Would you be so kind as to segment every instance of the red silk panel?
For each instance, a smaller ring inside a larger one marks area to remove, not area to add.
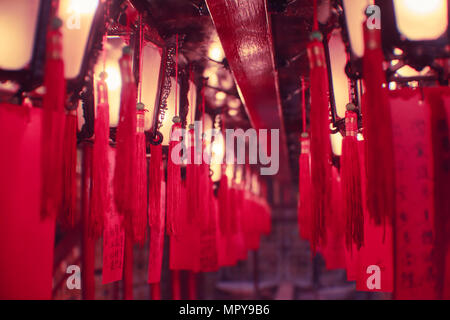
[[[0,299],[50,299],[52,291],[52,270],[53,264],[54,230],[55,225],[52,219],[41,221],[40,215],[41,205],[41,134],[42,110],[34,108],[5,104],[0,104],[0,172]]]

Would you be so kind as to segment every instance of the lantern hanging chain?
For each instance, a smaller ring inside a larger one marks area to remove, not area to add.
[[[303,132],[306,132],[306,94],[305,92],[306,88],[304,76],[302,76],[301,79],[302,100],[302,128]]]

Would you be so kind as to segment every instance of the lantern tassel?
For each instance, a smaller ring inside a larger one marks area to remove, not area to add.
[[[345,120],[346,134],[343,140],[342,147],[341,169],[343,190],[344,207],[344,211],[346,215],[346,245],[350,251],[354,243],[359,251],[364,241],[364,220],[362,200],[361,171],[361,167],[359,159],[358,146],[358,142],[356,137],[357,131],[357,114],[354,112],[355,106],[349,102],[347,109]]]
[[[387,88],[383,88],[385,81],[385,75],[383,69],[383,54],[381,48],[381,37],[380,30],[375,29],[369,30],[364,22],[365,51],[363,59],[363,80],[365,84],[366,91],[363,99],[363,116],[365,132],[366,148],[367,178],[367,189],[368,209],[371,217],[378,225],[385,224],[387,220],[390,223],[393,216],[394,208],[394,189],[395,185],[393,147],[393,138],[389,102],[389,98],[387,92]]]
[[[129,47],[123,48],[123,55],[119,61],[122,78],[121,103],[120,108],[120,115],[116,138],[116,162],[114,176],[114,193],[115,201],[119,214],[125,217],[125,225],[131,235],[132,233],[132,217],[134,216],[137,205],[137,190],[136,151],[136,87],[133,78],[131,66],[131,56]]]
[[[42,194],[42,218],[46,217],[55,218],[58,212],[60,212],[62,202],[63,178],[63,144],[65,117],[65,97],[66,91],[64,73],[64,63],[62,57],[62,34],[59,30],[63,22],[60,19],[54,18],[52,22],[51,29],[47,35],[47,56],[45,68],[44,86],[46,90],[43,100],[43,132],[42,136],[43,140],[42,151],[42,175],[43,179]]]
[[[92,178],[92,182],[91,203],[89,219],[89,235],[93,238],[98,238],[103,234],[105,217],[111,208],[109,188],[109,169],[110,167],[108,154],[109,140],[109,114],[108,91],[105,79],[107,73],[100,73],[100,79],[97,84],[97,93],[98,97],[97,106],[97,111],[94,128],[95,136],[93,151]]]

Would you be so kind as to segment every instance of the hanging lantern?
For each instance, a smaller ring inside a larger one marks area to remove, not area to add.
[[[63,20],[62,32],[63,36],[63,45],[64,49],[63,54],[63,58],[66,67],[65,72],[66,79],[75,79],[79,77],[84,62],[86,63],[84,58],[86,53],[86,49],[88,45],[88,41],[93,37],[93,33],[91,31],[99,4],[99,0],[60,0],[57,14],[59,18]]]
[[[158,77],[161,66],[162,50],[151,42],[148,42],[143,45],[142,52],[142,69],[141,73],[142,101],[148,110],[145,114],[145,131],[149,130],[152,126],[155,110],[154,110],[158,103],[157,98],[158,94],[157,93],[159,85],[159,77]]]

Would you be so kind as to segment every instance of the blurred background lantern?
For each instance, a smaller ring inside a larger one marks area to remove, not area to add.
[[[141,88],[142,95],[141,100],[148,112],[145,112],[145,130],[149,130],[152,126],[155,109],[158,103],[157,99],[159,86],[159,76],[161,65],[162,49],[150,42],[146,42],[143,46],[143,51],[141,56],[142,60],[141,83],[142,90]]]

